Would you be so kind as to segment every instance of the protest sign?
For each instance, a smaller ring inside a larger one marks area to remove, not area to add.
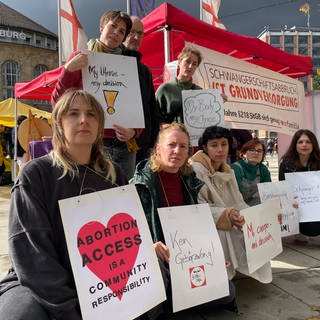
[[[320,213],[319,209],[320,205],[320,171],[309,171],[306,172],[285,173],[285,180],[289,182],[292,186],[298,198],[299,209],[300,217],[300,222],[305,222],[320,221]]]
[[[170,255],[170,273],[172,286],[173,308],[174,312],[194,306],[229,295],[229,288],[224,255],[221,244],[210,209],[208,204],[195,205],[161,208],[158,209],[160,219],[166,243],[169,249]]]
[[[139,197],[133,185],[115,188],[66,199],[59,201],[60,210],[66,237],[68,249],[80,304],[83,320],[100,320],[105,319],[107,315],[112,315],[112,319],[118,320],[127,319],[133,319],[165,300],[165,290],[161,273],[144,213]]]
[[[252,273],[276,256],[282,252],[282,244],[278,218],[278,215],[280,211],[280,199],[272,199],[274,200],[269,200],[259,205],[254,206],[241,210],[240,213],[245,217],[245,222],[243,229],[248,265],[249,273]]]
[[[144,128],[145,126],[143,109],[139,81],[136,58],[119,55],[108,54],[100,52],[96,52],[88,51],[88,66],[82,70],[83,88],[96,97],[103,107],[105,114],[105,128],[112,128],[112,124],[117,124],[127,128]]]
[[[262,203],[268,200],[273,199],[280,199],[280,213],[282,214],[281,233],[281,237],[285,237],[290,235],[299,234],[299,214],[298,209],[293,207],[293,203],[297,203],[297,197],[294,193],[293,189],[290,184],[286,181],[279,181],[275,182],[267,182],[258,184],[258,189],[260,197]]]
[[[210,49],[193,44],[201,53],[203,58],[201,63],[193,75],[193,82],[204,88],[209,88],[218,89],[227,96],[227,100],[224,104],[224,112],[226,124],[233,128],[257,130],[264,130],[281,132],[287,134],[292,135],[303,126],[305,98],[303,83],[297,80],[270,70]]]
[[[224,126],[224,113],[223,102],[220,90],[207,89],[202,90],[183,90],[182,93],[183,109],[184,123],[190,135],[191,145],[194,146],[198,146],[198,141],[202,134],[205,128],[215,125],[220,126]]]

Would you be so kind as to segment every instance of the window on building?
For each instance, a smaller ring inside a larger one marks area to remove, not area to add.
[[[284,41],[285,45],[291,44],[292,46],[294,43],[294,36],[291,36],[287,35],[285,36],[284,37]]]
[[[14,85],[18,80],[19,76],[18,63],[14,61],[7,61],[3,63],[1,70],[2,75],[3,91],[4,97],[5,99],[14,96]]]
[[[313,47],[312,52],[313,52],[313,56],[320,56],[320,47]]]
[[[34,77],[37,77],[48,70],[47,66],[43,65],[37,65],[34,69]]]
[[[280,36],[270,36],[270,44],[274,46],[278,46],[276,47],[280,46]]]
[[[314,46],[315,45],[320,45],[320,36],[313,36],[312,41]]]
[[[306,45],[308,44],[308,36],[306,35],[299,35],[298,39],[299,45],[303,44]]]
[[[316,69],[318,68],[319,70],[320,66],[320,58],[315,58],[311,59],[313,60],[313,68]]]
[[[299,46],[298,50],[298,54],[301,55],[308,55],[308,47],[306,46]]]
[[[294,47],[287,47],[287,45],[284,49],[284,51],[288,52],[289,53],[294,53]]]

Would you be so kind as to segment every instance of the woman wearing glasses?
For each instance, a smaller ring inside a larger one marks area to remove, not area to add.
[[[260,201],[257,184],[264,182],[271,182],[271,177],[270,172],[266,166],[262,162],[266,154],[266,148],[264,144],[258,139],[253,139],[244,144],[240,152],[242,159],[239,160],[231,164],[232,169],[234,170],[239,189],[244,199],[249,206],[258,205]]]

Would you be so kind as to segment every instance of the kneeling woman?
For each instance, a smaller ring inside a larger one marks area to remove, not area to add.
[[[217,126],[213,126],[206,129],[199,141],[199,146],[201,150],[191,157],[190,162],[198,178],[206,184],[208,190],[207,194],[201,193],[199,197],[199,202],[206,202],[210,204],[224,251],[225,258],[231,262],[231,266],[228,270],[230,279],[234,276],[236,270],[252,277],[263,283],[268,283],[272,281],[272,276],[270,263],[266,264],[252,274],[249,274],[246,256],[242,227],[245,222],[244,217],[240,215],[239,211],[248,207],[243,198],[238,188],[237,182],[233,171],[226,162],[228,154],[229,146],[232,141],[231,135],[229,130],[225,128]]]
[[[162,126],[158,138],[155,148],[150,160],[141,162],[138,165],[134,177],[130,182],[136,185],[137,190],[139,194],[153,239],[155,249],[164,277],[164,281],[167,288],[169,287],[169,273],[168,264],[170,255],[168,247],[166,246],[157,208],[184,205],[196,204],[199,192],[203,192],[203,183],[197,179],[191,167],[188,163],[190,140],[189,134],[183,124],[174,123]],[[232,284],[230,288],[232,293],[229,297],[220,299],[212,303],[224,305],[229,308],[233,307],[234,291]],[[170,294],[167,289],[168,297]]]

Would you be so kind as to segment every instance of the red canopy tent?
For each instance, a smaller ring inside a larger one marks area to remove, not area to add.
[[[155,87],[162,83],[163,68],[165,60],[170,61],[175,60],[184,46],[185,40],[249,62],[286,75],[295,78],[303,77],[312,73],[312,58],[305,56],[301,56],[290,54],[271,46],[257,38],[239,35],[232,32],[214,27],[191,16],[171,5],[167,3],[163,3],[142,20],[144,25],[145,35],[141,48],[143,55],[143,62],[151,68],[153,74]],[[61,67],[42,74],[30,82],[18,83],[15,84],[15,97],[23,99],[44,100],[50,100],[52,91],[63,67]],[[168,51],[164,50],[167,43]]]
[[[143,62],[151,68],[154,78],[156,88],[162,81],[163,66],[167,57],[167,62],[176,60],[178,55],[184,46],[185,41],[194,43],[199,45],[249,62],[288,76],[295,78],[303,77],[312,73],[312,58],[305,56],[300,56],[287,53],[268,44],[262,41],[257,38],[235,34],[229,31],[217,28],[193,17],[167,3],[164,3],[157,8],[142,20],[144,25],[145,34],[141,48],[143,56]],[[164,47],[168,43],[168,50]]]
[[[51,94],[54,88],[58,78],[62,70],[63,66],[46,72],[45,72],[36,78],[29,82],[15,83],[15,98],[27,99],[38,100],[51,100]]]

